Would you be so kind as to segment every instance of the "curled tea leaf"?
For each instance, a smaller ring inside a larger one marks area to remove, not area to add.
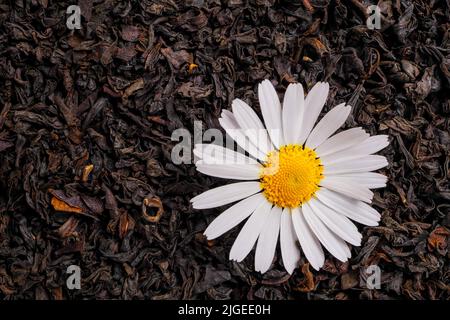
[[[160,219],[164,211],[162,203],[159,197],[155,196],[150,196],[152,197],[147,197],[143,200],[142,205],[142,214],[145,220],[149,221],[150,222],[155,223],[159,222]],[[151,212],[152,208],[156,209],[156,213],[153,215],[150,214],[149,211]]]
[[[54,196],[53,196],[51,200],[51,204],[56,211],[69,212],[78,213],[82,213],[82,209],[79,207],[72,206],[59,199]]]

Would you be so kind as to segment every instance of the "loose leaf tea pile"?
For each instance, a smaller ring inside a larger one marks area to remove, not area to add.
[[[446,1],[378,1],[382,14],[380,31],[367,29],[369,0],[307,0],[297,1],[253,0],[124,1],[108,0],[80,0],[81,30],[66,27],[68,1],[21,0],[0,3],[0,299],[445,299],[449,299],[450,168],[450,3]],[[175,129],[182,128],[194,133],[194,121],[202,121],[203,129],[220,128],[218,117],[222,109],[228,109],[236,96],[258,108],[256,89],[261,80],[269,78],[281,93],[291,82],[301,82],[307,91],[318,81],[329,81],[331,90],[324,112],[344,101],[354,107],[345,127],[360,126],[372,134],[389,134],[391,143],[382,153],[391,164],[381,172],[389,177],[387,188],[375,191],[373,206],[383,214],[379,227],[360,227],[363,234],[362,247],[352,247],[352,258],[344,265],[328,255],[323,269],[316,273],[303,258],[292,276],[285,273],[278,250],[271,270],[263,275],[253,270],[254,252],[240,264],[228,261],[228,253],[238,229],[208,243],[202,233],[222,209],[192,210],[189,199],[205,190],[223,184],[223,180],[198,174],[192,164],[174,165],[170,155],[177,142],[170,139]],[[81,269],[81,290],[69,290],[66,285],[68,266],[77,265]],[[372,291],[366,287],[371,264],[381,268],[380,288]]]

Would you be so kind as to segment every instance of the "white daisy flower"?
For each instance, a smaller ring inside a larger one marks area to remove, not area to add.
[[[224,110],[219,121],[224,129],[250,156],[220,146],[201,144],[195,146],[194,154],[201,159],[195,163],[197,170],[207,175],[228,179],[245,180],[209,190],[191,199],[194,208],[203,209],[216,207],[239,201],[219,215],[208,227],[204,233],[209,240],[217,238],[243,221],[247,220],[231,248],[230,259],[240,262],[247,256],[256,243],[255,270],[264,273],[271,267],[279,237],[283,265],[290,274],[299,264],[300,251],[297,245],[298,240],[304,255],[314,269],[318,270],[323,266],[325,258],[322,246],[337,259],[345,263],[352,255],[346,242],[356,246],[360,246],[362,236],[351,220],[370,226],[377,226],[381,215],[370,206],[373,195],[371,189],[385,187],[387,179],[384,175],[371,172],[388,165],[386,158],[375,153],[388,145],[388,137],[384,135],[370,136],[361,128],[353,128],[333,134],[344,124],[352,108],[343,103],[330,110],[314,127],[328,96],[329,84],[321,82],[316,84],[305,98],[301,84],[290,84],[285,94],[282,108],[276,92],[270,81],[265,80],[258,86],[258,95],[265,126],[254,111],[243,100],[235,99],[232,104],[232,112]]]

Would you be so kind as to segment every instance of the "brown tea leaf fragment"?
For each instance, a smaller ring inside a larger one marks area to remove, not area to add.
[[[421,80],[416,83],[406,84],[405,87],[406,91],[412,96],[416,97],[419,99],[424,99],[430,94],[432,90],[433,81],[434,65],[433,67],[427,68],[425,70],[422,76]]]
[[[120,216],[119,221],[119,235],[120,239],[123,239],[127,233],[128,231],[133,229],[135,225],[135,221],[134,220],[128,213],[125,212]]]
[[[7,286],[3,284],[0,284],[0,293],[1,291],[4,295],[8,296],[6,295],[11,295],[15,293],[15,290],[14,289]]]
[[[53,196],[51,200],[51,204],[56,211],[69,212],[78,213],[82,213],[82,209],[81,208],[72,206],[60,200],[54,196]]]
[[[190,98],[199,98],[197,99],[208,97],[212,92],[212,87],[210,86],[201,87],[197,86],[190,82],[186,82],[188,83],[183,83],[178,89],[178,91],[182,96]]]
[[[316,51],[317,55],[321,57],[324,53],[329,52],[329,49],[321,42],[319,38],[307,38],[302,42],[306,45],[308,45],[310,46]]]
[[[103,212],[103,204],[99,199],[85,195],[80,195],[68,196],[64,191],[60,190],[49,189],[48,192],[53,196],[51,200],[51,204],[56,211],[65,212],[75,213],[90,217],[96,220],[99,220],[98,217],[92,215],[91,213],[99,214]]]
[[[123,26],[122,29],[121,36],[123,40],[131,42],[137,40],[140,34],[140,31],[138,27],[134,26]]]
[[[161,217],[164,212],[163,208],[162,203],[159,197],[155,196],[151,197],[148,197],[143,200],[142,207],[142,214],[144,218],[145,219],[150,222],[154,223],[159,221]],[[156,214],[152,216],[148,214],[148,208],[156,208],[157,210]]]
[[[440,226],[431,232],[427,240],[429,250],[433,250],[436,249],[441,250],[445,250],[445,249],[447,245],[447,237],[450,236],[450,232],[444,227]]]
[[[166,120],[165,120],[160,116],[154,115],[156,116],[148,116],[147,119],[151,121],[162,125],[167,126],[169,122]]]
[[[79,221],[79,220],[72,216],[58,229],[58,233],[61,238],[66,238],[73,235],[78,225]]]
[[[117,218],[119,216],[119,212],[117,200],[112,192],[106,185],[102,185],[102,189],[104,190],[105,194],[105,208],[109,211],[110,215],[110,216],[113,220]]]
[[[250,44],[257,43],[258,41],[258,37],[255,29],[253,29],[248,31],[247,31],[237,34],[233,37],[238,43],[243,44]]]
[[[341,288],[344,290],[346,290],[357,286],[359,282],[359,280],[357,274],[353,273],[346,273],[341,276]]]
[[[62,159],[62,156],[59,154],[49,151],[47,151],[48,157],[48,168],[49,172],[53,173],[57,172],[57,171],[60,167]]]
[[[80,144],[82,140],[82,134],[79,128],[80,126],[80,121],[77,117],[73,109],[68,106],[63,99],[63,98],[57,95],[54,95],[50,97],[58,107],[61,113],[69,127],[69,138],[72,142],[76,144]]]
[[[301,270],[305,277],[305,279],[301,281],[299,285],[295,288],[294,289],[295,291],[304,292],[309,292],[315,289],[315,283],[313,275],[309,268],[309,263],[305,263],[302,267],[302,269]]]
[[[208,23],[208,18],[202,11],[198,10],[190,10],[178,16],[175,20],[175,24],[186,30],[190,32],[196,32],[200,29],[204,28]]]
[[[140,78],[132,83],[132,84],[125,89],[122,98],[124,102],[125,103],[128,99],[128,97],[132,95],[137,91],[143,88],[145,83],[143,78]]]
[[[314,8],[311,4],[309,0],[302,0],[302,2],[306,9],[310,12],[314,12]]]
[[[404,59],[400,62],[404,72],[409,76],[411,80],[415,80],[420,73],[419,67],[414,63],[410,61]]]
[[[97,214],[102,214],[104,210],[103,202],[98,198],[83,194],[79,197],[81,197],[83,208],[87,209],[91,212]]]
[[[161,43],[158,43],[146,51],[143,56],[147,57],[145,59],[144,69],[146,70],[150,70],[153,69],[154,66],[158,60],[160,56]]]
[[[48,6],[48,0],[39,0],[38,2],[43,8],[47,8]]]
[[[0,140],[0,152],[5,150],[13,146],[14,146],[14,144],[10,142],[6,141]]]
[[[113,62],[113,58],[115,55],[117,51],[117,47],[115,46],[109,46],[105,48],[104,48],[102,52],[100,57],[100,61],[103,65],[107,65]]]
[[[137,52],[134,46],[126,46],[128,47],[118,48],[116,49],[115,53],[115,57],[122,60],[126,62],[128,62],[134,58],[137,54]]]
[[[82,182],[87,182],[88,179],[90,174],[92,171],[94,167],[92,164],[88,164],[90,165],[86,165],[83,170],[82,177]]]
[[[12,103],[8,102],[4,104],[2,109],[0,113],[0,128],[1,130],[3,126],[6,120],[6,119],[11,107],[11,104]]]
[[[340,292],[335,296],[335,300],[347,300],[349,299],[347,295],[347,294],[344,293],[344,292]]]
[[[198,65],[194,63],[190,63],[188,67],[188,70],[189,74],[193,74],[191,73],[195,70],[194,69],[198,68]]]
[[[283,276],[270,279],[265,279],[261,280],[261,284],[273,286],[282,284],[289,280],[289,278],[292,276],[288,273],[285,273]]]
[[[54,288],[53,291],[52,290],[54,300],[62,300],[64,299],[63,294],[62,287],[56,287],[58,288]]]
[[[170,48],[162,48],[160,51],[167,60],[172,67],[176,69],[180,69],[181,66],[185,63],[189,63],[193,61],[192,55],[188,52],[185,50],[174,51]]]
[[[94,1],[86,0],[79,0],[78,3],[80,7],[82,15],[85,17],[86,21],[90,21],[92,16],[93,2]]]

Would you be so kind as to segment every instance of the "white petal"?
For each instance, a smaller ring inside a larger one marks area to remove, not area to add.
[[[325,248],[335,257],[339,260],[343,262],[348,261],[348,253],[349,249],[345,242],[328,229],[322,222],[313,212],[308,203],[304,203],[302,206],[303,214],[309,226],[314,233]]]
[[[255,180],[259,178],[259,175],[261,166],[258,164],[237,164],[227,165],[205,164],[202,159],[196,162],[196,167],[198,171],[204,174],[216,177],[224,178],[228,179],[247,180]]]
[[[301,129],[301,133],[299,137],[298,143],[302,145],[308,137],[324,106],[328,96],[329,90],[329,84],[322,82],[318,82],[311,90],[307,95],[305,101],[305,107],[303,119]]]
[[[350,173],[346,174],[332,175],[334,179],[345,182],[350,183],[355,183],[370,189],[381,188],[386,187],[387,177],[381,174],[372,172],[360,172],[358,173]]]
[[[384,167],[388,165],[387,159],[383,156],[377,155],[367,155],[362,157],[339,162],[330,164],[322,162],[324,166],[324,176],[335,175],[339,175],[348,173],[367,172],[379,169]]]
[[[254,145],[258,147],[262,152],[267,153],[274,149],[271,143],[266,129],[254,110],[243,101],[239,99],[234,99],[232,105],[233,113],[237,122],[244,133]]]
[[[359,127],[355,128],[352,128],[341,132],[331,137],[324,142],[315,150],[321,158],[325,156],[348,148],[358,144],[362,142],[368,138],[369,134],[366,133]]]
[[[373,208],[365,203],[361,201],[355,200],[325,188],[322,188],[315,193],[317,199],[330,208],[334,210],[338,213],[344,215],[353,220],[362,224],[370,226],[377,226],[380,219],[380,214]]]
[[[310,228],[307,223],[303,215],[301,208],[294,208],[291,213],[293,222],[294,229],[299,240],[302,249],[306,257],[311,265],[315,270],[319,270],[323,266],[325,258],[324,253],[319,241]]]
[[[226,210],[215,219],[207,228],[204,233],[208,240],[214,239],[220,236],[237,225],[255,211],[255,210],[263,201],[267,201],[262,194],[256,194],[239,202]]]
[[[375,135],[377,136],[372,136],[360,143],[344,150],[330,154],[326,156],[322,156],[321,159],[322,163],[326,163],[329,164],[356,158],[363,156],[372,154],[377,152],[386,147],[389,143],[387,135]]]
[[[260,104],[261,110],[264,120],[265,125],[269,133],[272,143],[278,148],[284,144],[283,139],[283,132],[281,114],[282,114],[280,102],[276,91],[272,84],[269,80],[263,80],[258,86],[258,96]]]
[[[267,271],[272,263],[274,256],[278,238],[280,228],[281,212],[281,207],[274,206],[271,211],[267,220],[259,236],[255,254],[255,270],[263,273]]]
[[[244,154],[236,152],[232,150],[218,145],[212,144],[196,144],[193,151],[196,156],[203,160],[207,164],[255,164],[259,163],[256,160],[246,156]]]
[[[337,192],[352,198],[366,202],[370,203],[373,197],[373,192],[369,190],[369,189],[358,184],[350,183],[342,181],[336,179],[331,176],[325,176],[320,182],[320,186]]]
[[[266,154],[257,148],[245,135],[243,131],[239,126],[232,112],[223,109],[222,113],[222,117],[218,119],[220,124],[226,132],[240,147],[246,151],[251,155],[256,158],[264,161],[266,157]]]
[[[314,149],[321,144],[327,139],[344,124],[351,110],[351,106],[346,106],[344,102],[331,110],[325,115],[315,127],[307,139],[306,144],[309,148]]]
[[[250,217],[247,221],[244,226],[241,230],[232,247],[230,253],[230,260],[234,260],[240,262],[247,256],[253,247],[265,224],[269,217],[271,210],[271,204],[267,201],[261,202],[261,204]]]
[[[320,202],[319,200],[312,198],[308,203],[308,204],[316,216],[333,232],[338,236],[344,240],[356,246],[360,246],[362,236],[358,231],[355,225],[346,217],[337,213]]]
[[[301,126],[303,118],[304,104],[304,93],[302,85],[299,83],[294,84],[290,84],[286,90],[283,102],[282,117],[282,124],[285,144],[296,144],[300,135],[301,131]]]
[[[204,209],[217,207],[237,201],[252,195],[260,191],[261,189],[260,182],[254,181],[256,182],[240,182],[222,186],[209,190],[191,199],[192,204],[193,208],[198,209]]]
[[[297,239],[293,225],[291,214],[289,209],[285,208],[282,213],[281,219],[280,234],[280,245],[282,256],[284,266],[288,273],[292,274],[293,271],[297,266],[300,259],[300,254],[296,242]]]

